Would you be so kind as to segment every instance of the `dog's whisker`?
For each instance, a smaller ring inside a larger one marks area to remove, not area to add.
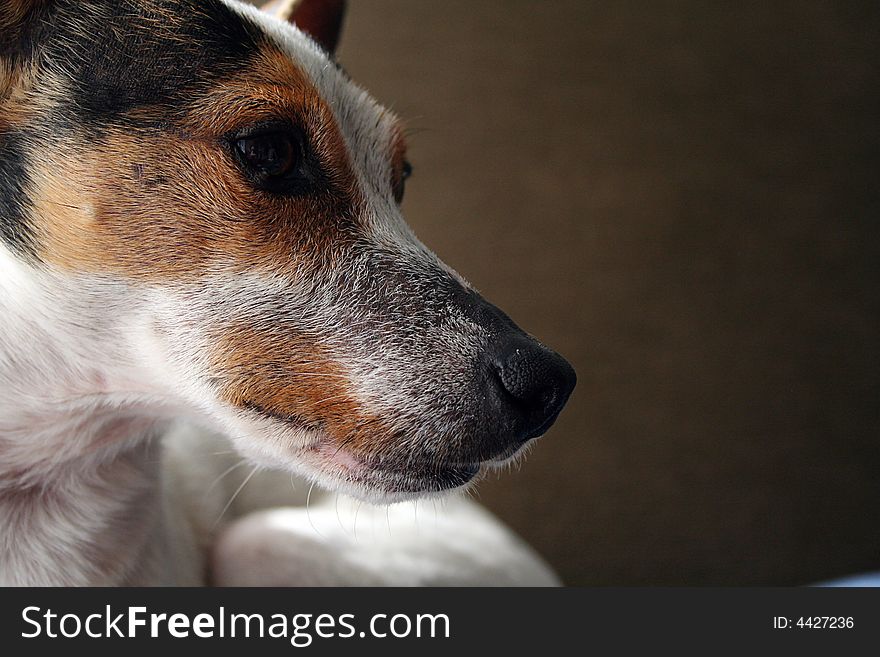
[[[247,462],[245,459],[240,460],[240,461],[226,469],[226,470],[214,479],[206,490],[206,494],[212,491],[217,484],[224,478],[235,470],[243,465]]]
[[[349,436],[342,440],[333,454],[332,458],[338,455],[340,451],[346,447],[354,440],[354,436]]]
[[[69,209],[78,210],[84,212],[88,211],[88,209],[80,206],[75,205],[52,200],[44,197],[39,197],[34,199],[38,203],[45,203]]]
[[[414,137],[420,134],[426,133],[433,132],[433,128],[421,127],[412,127],[408,126],[404,129],[403,133],[406,138]],[[424,116],[418,116],[407,119],[408,122],[418,120],[424,118]]]
[[[312,519],[310,511],[310,503],[312,494],[315,484],[314,480],[310,485],[307,495],[306,506],[307,519],[312,529],[320,536],[324,539],[324,535],[318,529],[315,525]]]
[[[355,510],[353,521],[353,532],[354,540],[357,544],[358,540],[357,527],[358,516],[363,502],[359,500],[357,506]]]
[[[335,492],[334,498],[335,498],[334,502],[335,512],[338,524],[341,529],[347,534],[348,532],[343,523],[342,522],[339,511],[339,494]]]
[[[216,527],[235,500],[247,484],[260,468],[260,465],[255,465],[249,474],[239,486],[226,504],[214,523],[212,528],[216,528]]]

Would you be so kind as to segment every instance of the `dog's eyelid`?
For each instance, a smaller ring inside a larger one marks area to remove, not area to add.
[[[249,138],[267,134],[288,132],[294,135],[303,142],[305,135],[305,131],[294,122],[287,119],[269,118],[246,124],[246,125],[227,132],[224,138],[231,141],[240,139]]]

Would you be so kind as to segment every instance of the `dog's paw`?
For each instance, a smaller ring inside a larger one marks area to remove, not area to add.
[[[310,527],[305,508],[279,508],[249,514],[227,527],[218,537],[212,550],[211,565],[212,584],[219,586],[282,586],[299,587],[322,586],[378,586],[386,584],[379,575],[351,562],[339,545],[325,540]]]
[[[279,508],[250,514],[232,524],[219,536],[213,551],[213,580],[215,584],[229,586],[552,586],[559,585],[559,580],[547,564],[488,511],[465,499],[451,499],[436,508],[431,502],[378,507],[341,497],[335,501],[315,505],[310,508]]]

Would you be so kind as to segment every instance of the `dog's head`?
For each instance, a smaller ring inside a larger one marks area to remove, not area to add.
[[[553,423],[575,385],[574,371],[562,358],[527,335],[412,236],[399,210],[409,167],[401,122],[353,83],[327,52],[337,37],[342,1],[277,2],[275,14],[230,0],[10,0],[0,11],[0,234],[7,253],[60,296],[73,294],[80,302],[57,301],[83,315],[65,320],[84,327],[82,341],[113,341],[118,347],[77,367],[104,369],[94,380],[175,400],[224,426],[242,452],[262,462],[294,468],[329,486],[388,499],[457,487],[471,481],[482,467],[508,459]]]

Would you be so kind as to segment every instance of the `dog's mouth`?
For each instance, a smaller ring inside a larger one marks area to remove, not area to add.
[[[392,501],[448,491],[473,483],[488,463],[473,461],[456,462],[429,458],[425,456],[401,455],[364,454],[341,445],[328,434],[324,424],[306,421],[299,416],[275,412],[255,403],[248,403],[244,406],[254,414],[283,424],[284,428],[304,432],[308,437],[309,445],[296,449],[293,453],[293,469],[301,469],[316,482],[360,497],[381,498]],[[285,462],[290,456],[278,454]]]

